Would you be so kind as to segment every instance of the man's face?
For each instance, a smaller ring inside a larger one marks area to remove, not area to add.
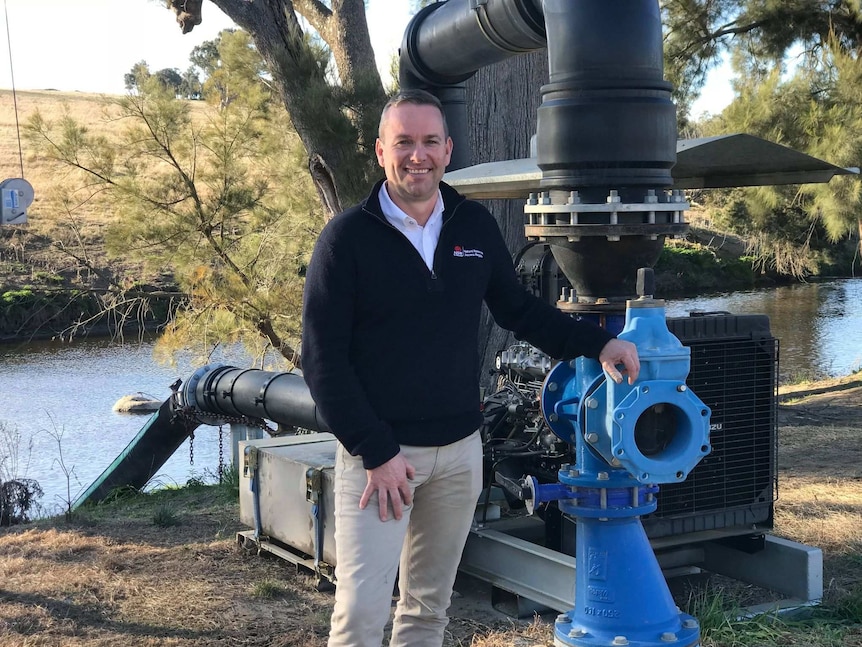
[[[375,145],[378,162],[385,170],[388,191],[394,202],[402,209],[416,203],[425,203],[436,198],[439,183],[450,160],[453,141],[445,135],[442,116],[435,106],[403,103],[392,107],[387,111],[380,135]]]

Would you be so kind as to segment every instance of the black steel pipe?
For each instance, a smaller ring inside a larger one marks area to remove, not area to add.
[[[622,4],[604,0],[544,0],[544,12],[547,28],[549,56],[549,83],[542,87],[543,100],[538,112],[537,141],[538,164],[543,173],[542,187],[567,189],[601,187],[596,201],[604,201],[606,189],[625,189],[638,187],[662,189],[672,187],[671,169],[676,160],[676,113],[671,98],[671,84],[663,80],[663,46],[660,10],[657,0],[629,0]],[[589,194],[581,194],[585,201],[591,201]]]
[[[253,369],[242,369],[230,366],[206,366],[196,372],[184,387],[183,394],[186,406],[216,416],[243,416],[258,419],[264,419],[286,425],[300,427],[315,431],[330,431],[321,417],[301,375],[294,373],[279,373]]]
[[[502,61],[516,54],[543,49],[546,45],[545,29],[540,0],[450,0],[430,5],[416,14],[406,29],[400,52],[400,74],[409,74],[411,79],[434,86],[447,86],[461,83],[483,67]]]
[[[594,0],[451,0],[426,7],[418,13],[407,27],[400,53],[400,87],[426,89],[441,98],[455,145],[450,171],[471,164],[463,83],[481,67],[503,61],[513,55],[548,47],[550,80],[542,89],[543,101],[538,113],[537,140],[538,163],[543,173],[542,186],[552,189],[580,189],[584,201],[604,201],[603,191],[613,187],[638,201],[646,188],[663,189],[672,186],[671,168],[676,160],[676,120],[670,84],[663,80],[663,45],[660,10],[657,0],[632,0],[622,3]]]
[[[472,164],[467,117],[465,81],[481,68],[504,60],[514,55],[544,48],[546,43],[540,0],[450,0],[427,6],[416,14],[407,27],[400,51],[399,82],[402,89],[425,89],[439,98],[443,106],[450,134],[455,144],[448,170],[463,168]]]

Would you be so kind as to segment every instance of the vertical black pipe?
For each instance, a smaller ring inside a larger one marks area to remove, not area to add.
[[[448,170],[463,168],[471,163],[467,118],[465,81],[479,69],[518,54],[545,48],[545,33],[540,0],[450,0],[429,5],[416,14],[406,29],[400,52],[399,82],[402,89],[425,89],[441,100],[451,136],[455,144]]]
[[[623,3],[604,0],[543,0],[549,53],[549,83],[542,87],[543,102],[538,111],[537,153],[545,187],[569,189],[591,187],[622,189],[629,187],[666,188],[672,186],[671,168],[676,160],[676,126],[675,107],[671,100],[671,85],[663,79],[663,47],[660,11],[657,0],[629,0]]]

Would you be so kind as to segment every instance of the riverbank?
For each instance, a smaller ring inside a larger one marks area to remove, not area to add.
[[[45,646],[204,647],[322,647],[325,643],[333,594],[316,590],[311,577],[276,559],[241,549],[235,539],[236,531],[245,529],[238,521],[237,491],[233,486],[194,486],[126,498],[80,511],[69,520],[60,517],[0,530],[0,643],[6,647]],[[742,645],[820,647],[862,644],[862,483],[862,449],[857,442],[862,423],[862,373],[840,379],[781,387],[779,401],[779,498],[775,506],[775,533],[824,550],[825,603],[806,624],[771,623],[767,632],[758,623],[723,622],[713,629],[704,618],[703,647]],[[519,647],[552,645],[552,631],[547,622],[513,621],[491,608],[487,587],[465,578],[459,581],[445,646]],[[757,629],[756,637],[744,643],[746,627]],[[740,593],[752,602],[749,588]]]
[[[143,330],[153,331],[163,327],[184,298],[174,285],[170,273],[144,275],[142,266],[123,259],[109,259],[105,254],[100,228],[90,233],[87,246],[101,265],[89,267],[62,245],[28,227],[12,228],[0,228],[0,343],[26,340],[96,336]],[[745,248],[737,241],[731,245],[725,235],[721,246],[711,247],[696,241],[708,237],[702,230],[693,230],[690,240],[668,243],[655,267],[657,295],[664,297],[748,289],[780,283],[778,278],[754,273],[750,261],[735,255]]]

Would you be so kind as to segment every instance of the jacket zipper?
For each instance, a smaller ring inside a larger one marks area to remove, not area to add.
[[[457,211],[465,201],[463,198],[454,207],[450,216],[442,222],[441,227],[440,234],[438,238],[438,243],[436,247],[432,261],[431,276],[432,281],[436,281],[437,279],[435,268],[437,264],[437,259],[440,248],[440,240],[442,240],[443,235],[443,231],[446,226],[454,217]]]
[[[432,266],[430,269],[426,266],[421,254],[413,246],[396,227],[391,224],[385,216],[379,215],[363,206],[363,210],[367,212],[382,224],[398,232],[413,249],[421,264],[424,271],[430,273],[430,279],[434,281],[438,280],[435,268],[437,260],[437,255],[439,251],[439,242],[443,234],[443,230],[451,219],[454,218],[456,212],[466,200],[462,199],[453,207],[451,215],[447,219],[442,222],[440,234],[432,262]]]

